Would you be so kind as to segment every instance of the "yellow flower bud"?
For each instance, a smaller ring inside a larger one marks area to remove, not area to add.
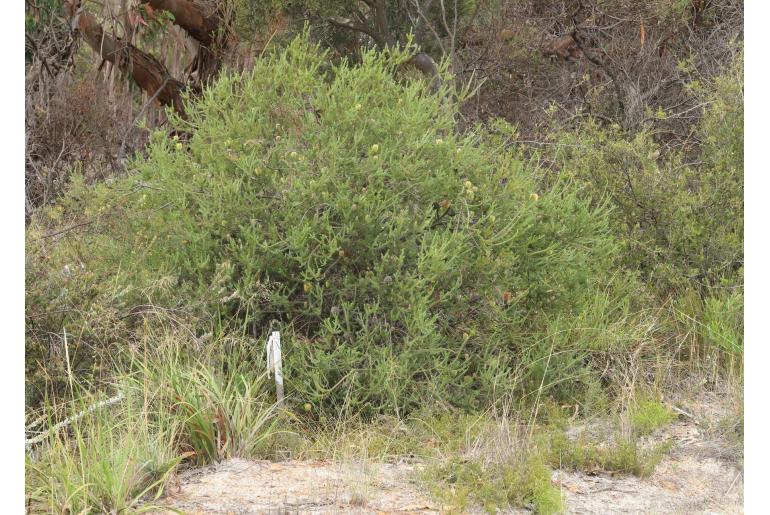
[[[538,194],[533,192],[530,196],[530,200],[535,201],[539,200],[539,196]]]

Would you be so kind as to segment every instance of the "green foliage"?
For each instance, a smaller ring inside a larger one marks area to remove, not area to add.
[[[136,172],[124,179],[91,187],[76,183],[59,208],[59,220],[92,222],[84,232],[73,231],[48,252],[45,264],[34,267],[29,297],[47,306],[55,295],[70,309],[51,318],[44,315],[30,323],[53,329],[61,325],[86,336],[96,308],[135,328],[137,306],[160,306],[167,312],[199,320],[198,332],[249,331],[264,334],[275,320],[284,332],[287,383],[294,402],[373,413],[384,411],[406,412],[431,398],[470,408],[514,387],[514,363],[528,364],[532,344],[551,323],[576,315],[594,323],[587,305],[614,312],[614,298],[595,293],[614,267],[616,250],[603,204],[591,207],[564,181],[537,195],[527,166],[514,155],[486,142],[482,131],[461,136],[454,133],[455,106],[444,102],[446,91],[431,95],[425,82],[402,82],[395,75],[398,64],[409,58],[406,52],[365,53],[360,66],[322,69],[323,55],[300,38],[283,51],[257,62],[253,71],[221,78],[198,102],[188,105],[189,121],[173,120],[175,127],[190,134],[189,140],[171,140],[160,132],[153,134],[146,157],[135,161]]]
[[[708,297],[705,301],[702,326],[699,332],[706,343],[710,345],[723,350],[733,356],[743,356],[743,316],[744,310],[742,293],[734,292],[720,297]]]
[[[653,473],[665,454],[669,449],[669,444],[664,443],[648,449],[642,448],[636,439],[620,438],[607,444],[597,444],[584,438],[572,440],[563,432],[558,431],[548,434],[545,445],[549,464],[556,468],[589,471],[603,471],[611,473],[619,473],[632,474],[639,477],[649,477]]]
[[[275,433],[275,410],[259,392],[262,379],[246,358],[254,352],[251,342],[221,340],[215,350],[194,355],[179,351],[187,347],[179,336],[156,334],[153,339],[143,342],[140,352],[129,352],[122,367],[114,372],[115,383],[123,398],[117,403],[94,410],[99,394],[75,388],[75,401],[67,404],[63,410],[52,404],[43,407],[47,415],[49,436],[41,443],[32,448],[27,460],[27,494],[35,512],[116,513],[153,510],[152,502],[160,497],[170,476],[183,460],[196,464],[207,464],[228,457],[265,458],[263,445]],[[74,420],[66,428],[54,428],[54,414]]]
[[[27,494],[36,511],[56,513],[117,513],[138,509],[146,495],[157,498],[162,492],[168,476],[182,458],[173,449],[175,429],[164,416],[159,420],[130,403],[113,408],[103,408],[71,424],[69,429],[53,434],[46,443],[40,458],[27,458]],[[96,396],[86,394],[78,400],[72,413],[85,410],[95,401]],[[117,414],[111,413],[111,409],[119,410]]]
[[[465,513],[478,506],[492,514],[511,506],[532,508],[536,513],[559,513],[564,509],[561,493],[551,482],[551,471],[546,462],[546,456],[524,435],[516,417],[511,417],[509,405],[490,407],[489,411],[479,415],[448,412],[424,412],[409,419],[404,432],[409,439],[419,442],[420,454],[429,464],[420,477],[435,497],[451,512]]]
[[[526,398],[532,400],[533,394],[540,396],[551,396],[561,402],[580,405],[593,411],[602,411],[602,404],[606,396],[595,372],[614,368],[611,363],[634,346],[653,342],[655,337],[653,317],[644,307],[644,295],[638,283],[624,273],[605,278],[605,288],[592,290],[579,308],[571,313],[548,316],[541,337],[532,339],[522,350],[521,382],[525,385],[524,390],[532,393]]]
[[[250,343],[222,341],[214,356],[203,359],[190,358],[178,348],[166,347],[159,353],[155,352],[149,359],[143,358],[137,364],[140,380],[131,383],[137,392],[151,391],[155,397],[154,401],[172,409],[173,414],[181,420],[177,445],[184,451],[190,453],[197,464],[204,464],[233,457],[259,457],[264,442],[273,434],[275,422],[273,410],[267,401],[262,386],[265,373],[255,372],[253,352],[249,352]]]
[[[475,461],[456,459],[430,470],[430,480],[441,482],[434,490],[434,494],[448,504],[461,512],[466,512],[472,503],[479,503],[487,513],[494,513],[509,506],[531,506],[537,514],[551,514],[560,513],[563,509],[562,499],[559,490],[551,484],[551,472],[539,456],[533,455],[521,463],[501,464],[487,466]]]
[[[744,85],[743,52],[739,52],[733,64],[725,73],[714,80],[713,90],[706,98],[710,104],[701,123],[700,130],[703,140],[703,158],[709,166],[714,169],[714,180],[726,180],[727,184],[714,183],[710,186],[716,190],[713,194],[731,195],[742,191],[744,163],[743,159],[744,149],[744,96],[743,89]],[[741,211],[734,213],[740,215],[742,220],[742,204],[735,204]]]
[[[684,294],[679,297],[675,305],[676,317],[682,329],[691,332],[703,346],[707,350],[714,350],[725,355],[729,362],[741,361],[743,354],[743,324],[744,302],[742,291],[738,290],[714,290],[711,295],[703,299]]]
[[[602,127],[592,120],[575,131],[559,130],[554,137],[558,142],[553,156],[561,173],[585,185],[584,193],[596,202],[609,198],[614,206],[613,229],[623,246],[627,268],[641,271],[641,277],[653,285],[660,294],[686,288],[695,283],[701,289],[742,284],[743,240],[743,100],[742,58],[715,82],[712,94],[701,94],[707,107],[699,130],[702,142],[699,160],[675,151],[665,153],[649,132],[643,131],[629,135],[616,126]]]
[[[635,434],[643,436],[648,435],[660,428],[672,422],[676,417],[665,405],[658,401],[650,399],[645,399],[640,402],[631,409],[630,418],[632,428]]]

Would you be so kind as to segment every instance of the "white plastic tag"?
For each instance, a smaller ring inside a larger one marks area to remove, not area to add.
[[[282,405],[284,393],[283,385],[280,331],[273,331],[267,341],[265,347],[266,351],[268,375],[274,375],[276,384],[277,401],[279,405]]]

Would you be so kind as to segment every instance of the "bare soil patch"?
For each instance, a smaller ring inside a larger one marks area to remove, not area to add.
[[[417,465],[355,462],[345,463],[326,461],[297,461],[275,462],[232,459],[209,467],[181,473],[177,488],[172,487],[164,502],[170,507],[191,514],[272,514],[296,513],[325,514],[342,512],[368,514],[385,513],[418,514],[440,513],[441,511],[418,486],[414,479]]]
[[[380,514],[384,513],[413,514],[443,513],[450,510],[432,499],[416,478],[420,468],[419,464],[315,461],[274,462],[233,459],[209,467],[182,472],[164,500],[164,505],[189,514],[340,513]],[[672,449],[649,479],[635,477],[559,470],[554,472],[553,481],[563,492],[569,514],[743,514],[743,473],[739,462],[730,458],[729,446],[693,420],[683,419],[649,437],[649,445],[666,439],[673,443]],[[528,513],[522,509],[511,509],[506,513]]]

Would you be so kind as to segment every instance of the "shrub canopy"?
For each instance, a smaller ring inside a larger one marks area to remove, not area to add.
[[[30,269],[29,301],[74,307],[62,315],[47,315],[35,323],[80,328],[81,340],[96,339],[103,328],[135,324],[148,305],[200,318],[200,331],[242,331],[262,337],[270,328],[283,330],[289,392],[298,403],[348,407],[370,413],[409,410],[428,397],[459,406],[472,406],[512,387],[554,352],[538,333],[553,321],[582,316],[608,281],[617,254],[605,207],[582,199],[573,186],[558,182],[548,192],[536,191],[529,165],[494,137],[480,130],[461,136],[454,130],[457,111],[445,92],[431,93],[427,83],[401,78],[398,66],[408,58],[407,52],[366,53],[360,66],[324,68],[321,52],[301,38],[272,57],[257,61],[253,71],[220,78],[188,111],[188,121],[171,120],[180,138],[154,132],[146,156],[135,161],[135,172],[110,184],[86,186],[76,182],[62,205],[47,215],[67,223],[88,218],[87,232],[69,231],[43,267]],[[558,359],[569,355],[573,365],[582,361],[564,350]],[[29,241],[33,253],[40,250],[40,242]]]

